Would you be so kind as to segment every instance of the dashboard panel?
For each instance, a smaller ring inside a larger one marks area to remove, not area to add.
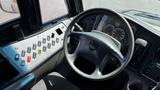
[[[38,32],[33,34],[29,36],[24,37],[24,39],[19,41],[12,42],[9,44],[4,45],[0,47],[0,70],[1,74],[0,83],[0,89],[4,89],[9,90],[14,88],[17,90],[21,89],[22,88],[26,85],[33,81],[36,78],[40,78],[42,74],[48,73],[48,71],[53,69],[61,60],[63,58],[59,58],[60,53],[61,55],[61,51],[63,48],[63,43],[64,35],[68,25],[70,24],[71,20],[72,19],[66,19],[53,25],[53,24],[47,26],[43,28]],[[7,88],[5,87],[8,86]]]
[[[64,34],[66,30],[66,26],[62,23],[59,24],[45,31],[44,32],[34,36],[26,39],[19,42],[14,43],[6,46],[1,47],[1,52],[9,61],[20,73],[20,74],[24,74],[29,72],[36,68],[39,65],[46,61],[49,57],[53,55],[61,49],[62,49],[63,45],[63,40]]]

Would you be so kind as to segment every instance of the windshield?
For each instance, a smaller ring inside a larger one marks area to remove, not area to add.
[[[149,12],[157,14],[160,14],[160,0],[81,0],[83,1],[83,5],[85,10],[92,8],[106,8],[118,11],[118,12],[123,11],[134,9],[137,10]]]
[[[93,8],[105,8],[113,10],[135,18],[140,19],[151,24],[158,26],[160,26],[160,0],[81,0],[83,1],[83,5],[84,9],[85,10]]]

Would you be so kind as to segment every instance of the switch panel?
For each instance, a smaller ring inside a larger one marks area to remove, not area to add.
[[[2,47],[1,48],[1,52],[21,73],[26,73],[32,70],[49,58],[49,57],[53,55],[63,47],[63,40],[66,29],[66,26],[62,23],[45,31],[39,34],[32,37],[26,39],[13,44]],[[58,34],[57,32],[58,29]]]

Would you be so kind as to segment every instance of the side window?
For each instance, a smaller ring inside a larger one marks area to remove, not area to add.
[[[15,0],[0,0],[0,25],[1,25],[7,22],[12,21],[12,20],[20,17],[19,8],[18,10],[17,1]]]
[[[65,0],[38,0],[40,1],[40,5],[42,18],[42,22],[45,23],[52,20],[63,16],[68,14],[68,11]]]

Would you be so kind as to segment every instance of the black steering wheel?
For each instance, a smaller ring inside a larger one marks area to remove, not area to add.
[[[84,12],[83,12],[73,19],[66,32],[64,38],[64,45],[65,55],[69,64],[73,69],[76,72],[80,75],[86,78],[94,80],[101,80],[108,79],[116,75],[122,71],[128,64],[132,56],[134,49],[134,36],[131,28],[129,24],[126,20],[125,18],[124,18],[119,14],[113,11],[107,9],[97,8],[95,9],[91,9]],[[94,14],[101,14],[113,16],[113,19],[115,16],[119,18],[123,24],[128,34],[128,47],[125,57],[121,52],[121,43],[117,40],[111,36],[107,34],[97,30],[86,31],[79,25],[78,24],[79,20],[89,15],[93,15]],[[88,61],[93,63],[95,66],[95,68],[91,74],[86,73],[79,69],[75,64],[75,62],[79,56],[87,58]],[[108,62],[110,60],[107,53],[104,54],[103,52],[107,52],[111,54],[116,57],[119,62],[120,62],[120,66],[116,69],[106,74],[102,74],[102,70],[103,70],[105,66]],[[74,52],[70,53],[69,51],[69,47],[68,45],[73,36],[75,36],[79,37],[78,40],[79,41],[77,46]],[[95,47],[98,43],[100,46],[101,47]],[[80,30],[75,30],[74,28],[78,28]],[[94,45],[90,42],[94,41]],[[100,51],[98,50],[101,49]]]

